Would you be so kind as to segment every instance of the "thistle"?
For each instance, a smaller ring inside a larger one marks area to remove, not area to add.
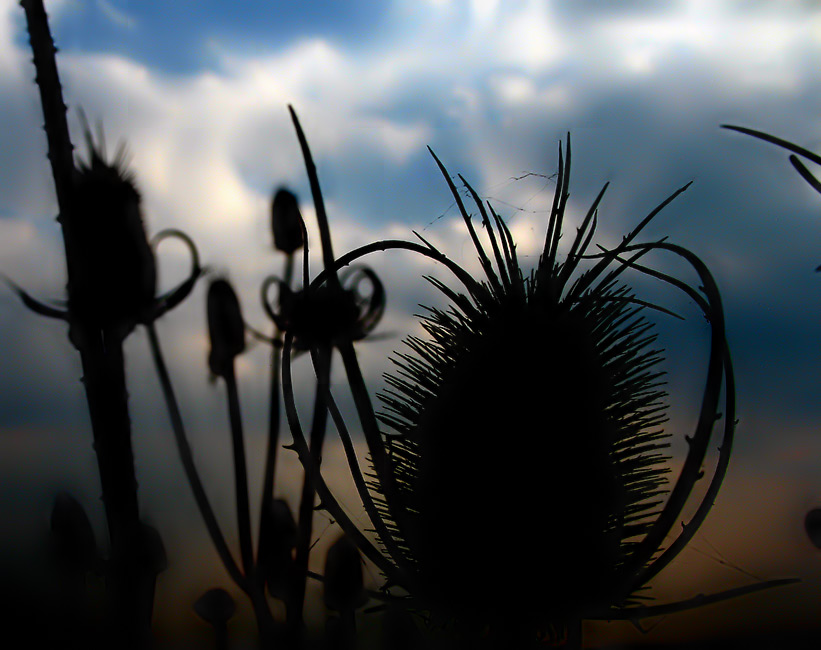
[[[382,431],[375,436],[371,412],[359,410],[371,462],[371,480],[366,480],[352,452],[348,456],[350,470],[378,537],[378,547],[365,538],[334,499],[309,453],[290,395],[290,340],[286,340],[283,381],[294,443],[312,475],[325,506],[365,554],[384,572],[389,584],[407,593],[406,607],[431,614],[435,620],[456,622],[469,643],[526,648],[542,636],[579,647],[582,619],[631,620],[680,610],[791,581],[770,581],[669,605],[647,605],[647,583],[687,545],[713,504],[728,466],[735,422],[733,377],[719,292],[706,266],[692,252],[665,241],[634,244],[637,235],[688,183],[655,208],[614,249],[588,254],[606,184],[585,216],[563,261],[558,250],[569,193],[570,143],[560,152],[558,178],[544,248],[536,269],[526,275],[518,261],[515,242],[500,216],[461,178],[479,213],[490,247],[482,244],[461,196],[441,162],[435,159],[462,214],[485,276],[479,280],[427,243],[384,241],[365,246],[335,261],[338,269],[376,250],[409,249],[444,264],[462,285],[461,290],[429,277],[429,281],[451,302],[446,309],[429,309],[422,321],[427,337],[409,337],[383,392]],[[699,420],[678,480],[670,481],[663,357],[648,312],[672,312],[638,298],[621,277],[630,268],[657,278],[690,297],[711,324],[710,352]],[[715,422],[721,419],[724,412],[719,458],[713,475],[690,520],[679,528],[680,517],[702,472]],[[638,263],[651,250],[684,258],[699,276],[702,293],[681,280]],[[338,412],[334,420],[345,442],[350,436]]]
[[[659,511],[667,481],[669,435],[661,426],[666,420],[666,394],[663,389],[662,354],[644,308],[611,271],[594,284],[592,272],[567,288],[568,280],[588,245],[595,225],[595,204],[579,232],[566,262],[556,260],[566,200],[569,167],[560,162],[560,176],[545,248],[535,271],[526,276],[519,266],[510,232],[494,213],[492,221],[474,193],[497,267],[495,271],[469,220],[465,219],[487,278],[470,298],[432,281],[453,303],[447,310],[431,309],[421,322],[429,337],[407,339],[410,352],[395,355],[396,374],[388,375],[381,421],[389,427],[385,443],[395,487],[386,493],[378,483],[371,487],[383,496],[381,516],[395,520],[396,539],[404,549],[422,601],[430,607],[478,628],[489,621],[494,637],[554,629],[561,631],[572,621],[615,602],[624,605],[638,602],[632,590],[625,594],[623,584],[637,549],[637,538],[647,535]]]

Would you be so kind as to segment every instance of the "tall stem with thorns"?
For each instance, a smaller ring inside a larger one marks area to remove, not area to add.
[[[78,228],[75,196],[78,174],[73,158],[73,146],[70,139],[61,87],[56,65],[54,45],[42,0],[20,0],[26,16],[44,116],[49,158],[55,186],[67,263],[69,305],[65,318],[70,324],[70,339],[80,354],[83,371],[83,379],[89,410],[111,545],[108,579],[111,590],[111,629],[119,634],[127,646],[140,647],[149,641],[152,603],[144,600],[147,593],[153,599],[153,583],[156,576],[144,571],[140,565],[142,530],[140,523],[121,335],[116,329],[93,321],[77,304],[76,299],[84,281],[82,249],[84,245]]]

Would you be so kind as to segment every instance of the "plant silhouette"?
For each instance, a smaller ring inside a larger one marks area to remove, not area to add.
[[[152,351],[168,409],[181,461],[212,542],[232,580],[249,598],[255,614],[261,644],[266,647],[281,643],[298,648],[303,642],[303,612],[315,507],[315,486],[308,471],[304,478],[296,522],[286,501],[274,498],[274,493],[279,426],[280,357],[284,332],[292,337],[300,351],[309,351],[318,367],[311,434],[311,456],[317,464],[321,461],[327,422],[331,356],[334,349],[343,351],[343,361],[357,363],[352,343],[364,338],[376,327],[385,308],[385,291],[377,275],[365,266],[349,269],[339,275],[331,268],[332,281],[315,289],[309,287],[307,235],[296,197],[282,187],[274,195],[271,206],[271,225],[275,248],[286,255],[283,277],[272,275],[264,281],[261,289],[262,305],[275,326],[270,338],[245,323],[237,296],[225,278],[211,281],[208,292],[208,323],[211,345],[208,361],[212,376],[222,379],[226,387],[233,454],[237,520],[240,546],[240,563],[235,560],[215,516],[193,458],[180,409],[155,328],[149,328]],[[256,549],[253,544],[242,417],[234,364],[236,357],[244,351],[246,330],[272,346],[271,400],[268,439]],[[325,268],[334,265],[329,228],[310,151],[294,111],[289,110],[301,144],[314,196]],[[286,618],[284,629],[275,620],[265,592],[285,602]],[[303,289],[293,290],[294,254],[303,248]],[[359,285],[368,282],[372,291],[364,295]],[[273,301],[269,294],[274,285],[279,293]],[[358,368],[360,393],[366,392]]]
[[[353,479],[376,531],[381,549],[364,537],[334,499],[310,455],[295,408],[290,373],[292,337],[286,337],[282,372],[287,412],[296,447],[333,517],[386,576],[389,587],[407,593],[405,607],[457,624],[468,647],[484,643],[500,648],[528,647],[543,637],[579,648],[582,619],[631,620],[684,609],[792,582],[788,580],[764,582],[668,605],[646,605],[646,584],[684,548],[706,517],[720,488],[730,457],[734,425],[734,383],[719,292],[706,266],[690,251],[665,241],[634,243],[639,232],[690,183],[653,209],[614,249],[588,255],[605,186],[588,211],[563,262],[558,252],[569,191],[570,139],[564,153],[560,148],[558,179],[543,252],[536,269],[526,277],[518,262],[515,243],[505,224],[465,180],[461,180],[479,212],[491,252],[482,243],[461,196],[441,162],[433,155],[461,212],[485,274],[479,281],[427,243],[384,241],[362,247],[335,261],[337,269],[379,250],[410,249],[445,265],[463,285],[460,292],[433,278],[429,281],[451,302],[447,309],[431,309],[422,322],[429,338],[409,337],[409,351],[395,355],[396,374],[389,376],[379,420],[389,428],[380,434],[369,404],[359,412],[372,464],[372,480],[366,481],[350,446],[350,435],[330,395],[327,401],[346,447]],[[668,478],[662,360],[646,310],[670,311],[637,298],[619,277],[631,268],[661,280],[693,300],[710,324],[711,340],[706,381],[699,418],[679,478],[671,485]],[[674,528],[702,473],[713,427],[720,418],[722,384],[724,421],[717,468],[691,519],[675,535]],[[638,263],[649,252],[667,253],[686,261],[698,275],[704,295],[683,281]]]
[[[108,160],[101,134],[95,142],[86,124],[85,133],[89,153],[87,162],[75,163],[52,40],[42,0],[21,0],[25,12],[44,117],[50,165],[55,186],[66,256],[68,301],[65,310],[39,303],[16,285],[11,285],[26,306],[42,315],[68,322],[70,341],[80,354],[110,541],[110,551],[106,566],[109,634],[117,637],[125,647],[142,647],[149,641],[155,579],[165,563],[161,540],[154,529],[140,521],[127,395],[123,341],[138,324],[148,325],[182,301],[191,290],[200,271],[197,267],[188,280],[170,293],[155,297],[156,275],[154,256],[143,226],[139,196],[132,174],[126,169],[122,152]]]
[[[229,576],[252,603],[262,647],[305,648],[303,611],[307,577],[324,581],[326,606],[339,614],[328,623],[327,647],[356,647],[356,612],[372,595],[386,602],[385,643],[411,647],[419,641],[409,613],[420,614],[431,624],[453,624],[464,647],[525,648],[547,641],[581,648],[583,619],[630,620],[683,610],[794,581],[771,580],[670,604],[648,604],[648,583],[684,549],[705,519],[720,489],[730,458],[735,421],[733,376],[719,291],[708,269],[694,253],[664,240],[637,244],[638,234],[687,184],[655,208],[616,247],[590,254],[606,184],[586,214],[563,260],[559,250],[569,193],[571,138],[559,152],[557,188],[537,269],[527,273],[520,266],[513,237],[504,222],[460,175],[465,190],[480,215],[485,235],[477,232],[461,194],[440,160],[433,155],[464,220],[484,274],[478,279],[427,242],[378,241],[335,258],[316,167],[295,110],[289,109],[306,167],[318,223],[323,270],[311,280],[307,231],[295,195],[281,187],[270,204],[274,247],[285,255],[283,277],[271,276],[262,284],[262,303],[274,326],[270,337],[245,323],[238,297],[226,278],[211,278],[207,298],[210,371],[225,387],[233,455],[239,561],[232,555],[197,471],[154,321],[187,298],[203,272],[196,246],[185,233],[169,229],[148,240],[142,218],[140,193],[120,151],[109,159],[101,132],[95,139],[86,123],[87,161],[75,160],[43,0],[21,0],[28,24],[65,247],[68,275],[66,309],[45,305],[10,283],[28,309],[68,323],[70,340],[81,356],[111,549],[102,553],[82,505],[65,493],[56,498],[51,519],[51,548],[65,609],[61,621],[68,645],[97,646],[94,615],[86,605],[88,575],[104,574],[107,611],[101,646],[148,647],[156,578],[167,562],[159,533],[140,520],[122,342],[139,324],[146,327],[181,462],[209,536]],[[638,298],[622,278],[628,269],[654,277],[691,299],[711,325],[707,378],[697,423],[679,477],[670,481],[663,356],[647,314],[653,310],[675,316],[663,307]],[[352,265],[373,252],[410,250],[443,265],[462,286],[429,280],[451,304],[421,317],[427,337],[409,337],[381,396],[382,411],[374,409],[353,345],[373,332],[385,310],[386,290],[372,269]],[[247,332],[272,344],[271,401],[258,537],[254,545],[236,359],[245,349]],[[364,531],[352,521],[321,475],[321,460],[329,418],[338,431],[355,486],[374,530]],[[286,501],[274,498],[280,430],[280,389],[286,418],[305,474],[296,519]],[[173,291],[156,296],[156,247],[169,237],[187,245],[192,263],[188,278]],[[350,432],[330,389],[333,357],[341,360],[368,450],[368,466],[362,470]],[[328,551],[323,577],[308,571],[314,511],[324,507],[345,533]],[[316,375],[312,422],[306,436],[296,407],[291,362],[301,352],[309,355]],[[228,647],[227,623],[236,610],[232,597],[222,589],[211,589],[192,606],[214,629],[218,647]],[[649,252],[682,258],[698,276],[701,289],[639,262]],[[718,463],[702,496],[693,499],[715,426],[723,418]],[[361,554],[371,560],[387,579],[379,595],[363,589]],[[759,132],[730,127],[767,139],[818,162],[807,151]],[[269,596],[286,604],[285,626],[274,619]],[[302,249],[302,287],[294,287],[295,256]],[[793,155],[793,166],[820,192],[819,183]],[[814,544],[818,539],[815,513],[805,523]],[[695,512],[680,530],[675,527],[688,504]]]

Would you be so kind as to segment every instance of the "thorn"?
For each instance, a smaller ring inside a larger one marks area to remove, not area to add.
[[[693,441],[693,437],[688,435],[685,435],[685,441],[689,444],[687,445],[691,445]]]
[[[284,445],[283,444],[283,449],[293,451],[297,451],[295,443],[290,443],[292,444]]]
[[[704,477],[705,473],[702,469],[696,476],[695,481],[701,480]]]

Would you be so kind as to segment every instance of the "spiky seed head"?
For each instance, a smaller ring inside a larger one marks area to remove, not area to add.
[[[303,233],[302,218],[296,196],[291,191],[280,187],[274,195],[271,206],[271,220],[274,244],[278,250],[290,255],[303,246]]]
[[[235,357],[242,353],[245,347],[245,328],[239,301],[233,289],[228,281],[224,279],[216,279],[210,283],[207,295],[207,313],[208,325],[211,348],[208,359],[209,366],[213,375],[225,378],[233,372],[233,364]]]
[[[141,199],[132,175],[126,170],[122,154],[109,163],[104,159],[104,152],[88,137],[90,152],[89,162],[80,164],[75,177],[71,221],[67,230],[71,239],[71,283],[69,287],[69,306],[73,315],[92,326],[107,329],[124,338],[138,323],[147,322],[151,316],[156,286],[156,267],[153,253],[146,236],[141,209]]]
[[[407,339],[410,351],[394,357],[398,372],[387,377],[389,389],[381,395],[392,483],[372,483],[383,515],[413,572],[417,596],[437,611],[478,625],[507,630],[515,621],[534,630],[559,626],[602,607],[626,604],[619,592],[636,537],[645,534],[657,513],[666,487],[666,436],[659,424],[666,420],[660,352],[652,348],[655,337],[628,288],[603,281],[578,295],[561,291],[564,265],[545,256],[530,277],[521,271],[509,245],[504,253],[498,245],[493,255],[508,271],[502,280],[485,264],[488,280],[466,297],[437,284],[453,302],[447,310],[432,309],[421,322],[429,337]],[[507,230],[499,223],[499,237],[511,244]]]

